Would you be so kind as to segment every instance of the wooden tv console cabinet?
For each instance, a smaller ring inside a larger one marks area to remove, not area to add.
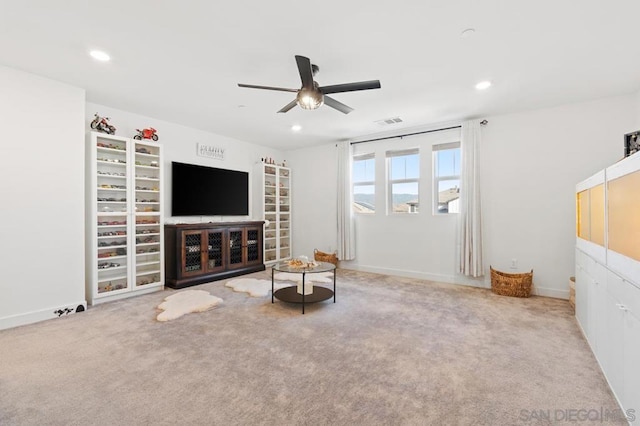
[[[174,288],[181,288],[253,272],[265,270],[265,266],[263,262],[263,221],[253,221],[249,222],[229,222],[185,224],[165,224],[165,285]]]

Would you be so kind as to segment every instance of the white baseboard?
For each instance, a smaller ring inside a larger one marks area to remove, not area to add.
[[[427,273],[419,271],[413,271],[389,268],[376,267],[364,265],[352,264],[347,265],[343,262],[341,262],[340,267],[345,269],[389,275],[426,280],[443,283],[462,285],[483,288],[490,288],[490,283],[483,277],[475,278],[442,274]]]
[[[532,293],[535,295],[553,298],[569,300],[569,290],[560,290],[548,288],[537,287],[534,282],[533,290],[532,288]]]
[[[351,263],[341,262],[340,267],[345,269],[389,275],[427,280],[436,282],[468,286],[482,288],[491,288],[490,280],[490,276],[474,278],[461,275],[453,275],[426,273],[425,272],[361,265]],[[534,286],[531,294],[547,297],[569,300],[569,290],[560,290]]]
[[[0,318],[0,330],[6,329],[52,319],[63,317],[77,312],[80,306],[82,306],[81,312],[87,310],[87,304],[85,300],[80,301],[63,306],[53,307],[46,309]]]

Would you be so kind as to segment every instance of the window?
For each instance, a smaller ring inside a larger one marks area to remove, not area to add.
[[[375,213],[375,157],[372,152],[371,154],[358,155],[353,157],[352,181],[353,183],[353,211],[357,213]]]
[[[434,194],[434,214],[459,213],[460,181],[460,167],[461,151],[459,142],[433,145],[433,172]]]
[[[418,213],[419,207],[419,197],[418,193],[420,173],[419,160],[419,153],[418,149],[410,149],[412,150],[392,151],[386,151],[388,174],[388,211],[391,213]]]

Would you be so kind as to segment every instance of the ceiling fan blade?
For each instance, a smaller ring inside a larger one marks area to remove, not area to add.
[[[297,64],[303,87],[305,88],[314,89],[313,73],[311,63],[309,58],[302,56],[296,55],[295,57]]]
[[[348,114],[354,110],[350,107],[328,96],[324,96],[324,104],[337,110],[345,114]]]
[[[287,112],[297,105],[297,99],[294,99],[293,101],[288,104],[278,111],[278,113],[285,113]]]
[[[238,83],[239,88],[240,87],[247,88],[262,89],[280,91],[292,92],[297,93],[299,89],[293,89],[276,87],[266,86],[255,85],[243,84]]]
[[[324,94],[338,93],[345,92],[365,90],[373,89],[377,89],[381,88],[379,80],[373,80],[369,81],[366,81],[350,83],[327,86],[319,87],[320,92]]]

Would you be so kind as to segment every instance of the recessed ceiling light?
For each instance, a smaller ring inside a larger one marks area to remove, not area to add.
[[[291,128],[292,131],[297,132],[301,130],[302,128],[301,126],[296,124],[297,125],[292,125]]]
[[[475,33],[475,29],[471,28],[469,28],[464,30],[463,30],[461,34],[461,37],[466,38],[471,36]]]
[[[93,50],[89,52],[90,56],[99,61],[105,62],[110,60],[110,56],[106,53],[102,51],[97,50]]]
[[[493,84],[489,81],[484,81],[477,83],[475,87],[478,90],[484,90],[490,87]]]

